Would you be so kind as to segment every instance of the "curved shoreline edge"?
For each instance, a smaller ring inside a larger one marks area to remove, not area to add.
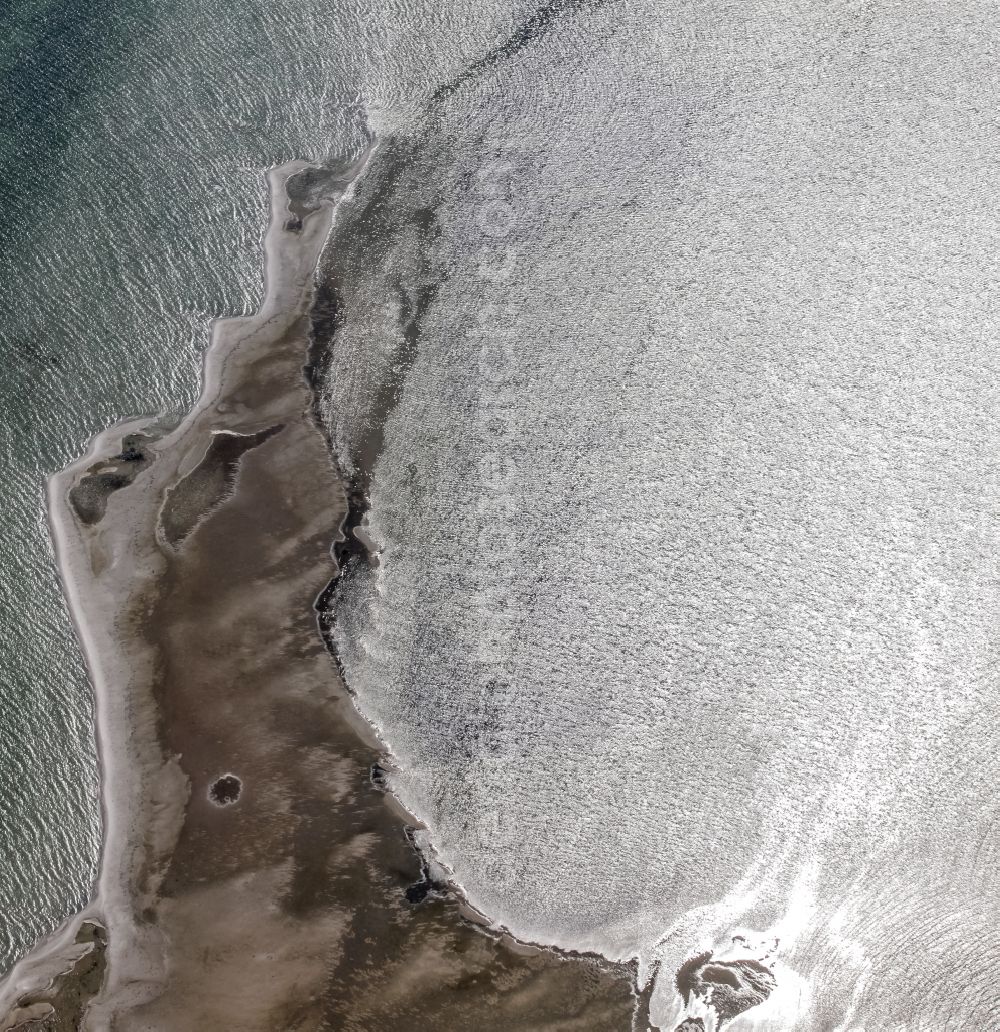
[[[371,152],[339,169],[313,197],[289,199],[288,183],[307,163],[293,161],[269,173],[271,215],[264,241],[264,299],[256,315],[215,321],[197,403],[178,425],[134,418],[98,434],[81,458],[48,480],[48,512],[60,575],[95,691],[104,828],[100,873],[92,902],[19,962],[0,984],[0,1030],[40,1027],[189,1029],[202,1023],[221,1029],[321,1028],[348,1014],[388,1026],[401,1014],[442,1027],[608,1029],[634,1026],[632,977],[595,959],[518,946],[468,923],[475,915],[453,897],[408,903],[405,890],[424,875],[403,825],[417,823],[360,777],[382,746],[341,685],[317,630],[311,603],[330,579],[330,547],[347,508],[343,489],[316,426],[304,376],[314,276],[339,204],[365,166]],[[190,537],[172,544],[163,538],[163,499],[183,486],[192,517]],[[257,435],[260,443],[226,466],[208,461],[218,434]],[[237,770],[246,788],[235,806],[220,809],[208,797],[212,777]],[[100,952],[100,979],[84,994],[82,964],[91,983]],[[470,976],[481,985],[456,992],[455,977]]]
[[[147,800],[138,798],[126,788],[137,767],[158,773],[161,780],[175,781],[155,804],[165,809],[160,819],[166,834],[187,803],[188,789],[169,757],[164,758],[147,723],[156,719],[155,704],[147,697],[135,708],[136,671],[123,669],[119,638],[108,620],[120,600],[111,591],[94,600],[94,579],[85,562],[86,546],[68,498],[71,488],[87,470],[116,453],[121,438],[155,428],[161,419],[139,416],[118,422],[95,436],[78,459],[48,478],[46,489],[47,520],[56,557],[58,576],[94,691],[103,832],[99,871],[92,898],[85,908],[37,944],[0,982],[0,1030],[10,1028],[17,996],[39,989],[74,966],[84,951],[74,942],[81,925],[89,920],[111,925],[114,911],[128,909],[124,870],[130,835]],[[332,209],[314,212],[309,232],[292,247],[281,239],[281,217],[286,208],[286,183],[292,175],[310,166],[305,161],[292,161],[267,172],[270,215],[263,242],[263,297],[257,312],[247,317],[223,317],[213,321],[210,344],[203,357],[200,391],[196,402],[173,432],[167,432],[161,447],[167,447],[224,393],[225,369],[238,345],[276,320],[290,320],[301,314],[302,303],[289,305],[291,292],[303,293],[305,278],[312,275],[332,223]],[[125,596],[129,586],[119,584]]]

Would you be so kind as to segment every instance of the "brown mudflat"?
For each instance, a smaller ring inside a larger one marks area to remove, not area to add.
[[[146,445],[152,459],[102,505],[64,513],[86,562],[78,564],[71,599],[85,597],[87,584],[129,584],[127,595],[105,615],[130,675],[106,686],[106,707],[122,714],[129,744],[109,767],[111,820],[105,856],[106,877],[92,912],[108,930],[99,966],[80,962],[44,995],[20,994],[20,1010],[0,1028],[276,1032],[284,1030],[564,1030],[624,1032],[632,1027],[635,1000],[628,972],[586,959],[519,947],[470,923],[448,892],[424,893],[420,859],[407,837],[405,822],[370,775],[378,750],[367,738],[318,631],[313,603],[336,573],[329,553],[345,511],[345,494],[311,414],[311,396],[302,372],[307,352],[312,272],[287,282],[282,319],[269,312],[234,328],[210,396],[181,427]],[[321,244],[329,209],[275,212],[276,249]]]
[[[154,918],[184,945],[179,968],[164,993],[143,1010],[161,1028],[179,1009],[215,1027],[284,1029],[535,1028],[628,1029],[633,1005],[628,985],[585,962],[571,963],[547,954],[523,957],[466,923],[450,900],[406,901],[407,889],[421,879],[420,861],[369,775],[375,756],[356,733],[333,666],[318,633],[312,604],[332,575],[329,554],[343,495],[320,435],[311,424],[300,371],[305,341],[300,335],[288,348],[284,362],[277,348],[237,400],[251,412],[263,409],[258,393],[282,390],[290,400],[283,430],[242,456],[233,495],[201,522],[172,560],[147,625],[163,661],[158,693],[166,749],[180,753],[193,793]],[[224,810],[211,802],[209,789],[223,772],[232,772],[243,783],[238,801]]]

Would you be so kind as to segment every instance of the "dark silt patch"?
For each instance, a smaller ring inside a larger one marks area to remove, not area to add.
[[[698,984],[697,976],[702,967],[711,960],[712,953],[708,951],[690,958],[681,965],[675,976],[675,985],[684,1002],[688,1003],[694,994]]]
[[[310,165],[289,177],[286,183],[287,207],[293,218],[299,220],[300,226],[302,219],[325,205],[336,201],[350,186],[356,175],[356,167],[352,161],[340,161],[318,165]]]
[[[713,1009],[718,1017],[719,1028],[768,998],[776,984],[773,972],[762,962],[752,959],[743,959],[731,961],[714,961],[712,952],[707,952],[689,959],[678,969],[675,980],[678,991],[686,1005],[696,999]],[[678,1027],[678,1032],[702,1027],[684,1023]]]
[[[233,774],[226,774],[214,781],[209,789],[209,799],[218,806],[230,806],[239,800],[242,790],[242,781]]]
[[[442,278],[428,254],[437,230],[436,204],[430,199],[414,204],[414,189],[404,174],[415,159],[419,147],[403,139],[382,140],[378,153],[350,205],[341,210],[323,259],[310,315],[310,347],[306,378],[316,397],[322,393],[344,330],[350,327],[352,286],[359,281],[375,281],[388,274],[385,290],[395,303],[399,332],[390,361],[385,364],[385,373],[374,382],[358,420],[368,431],[358,437],[353,455],[338,456],[341,467],[353,469],[349,502],[363,511],[373,468],[382,450],[384,424],[397,404],[403,383],[418,353],[422,322],[437,294]],[[392,253],[405,251],[411,261],[396,264],[387,260]],[[318,427],[324,431],[322,412],[316,411]],[[347,530],[355,525],[349,512]]]
[[[418,354],[423,322],[438,293],[444,274],[430,255],[438,230],[435,194],[417,191],[413,168],[421,153],[421,145],[400,137],[381,140],[378,152],[349,205],[341,209],[321,264],[310,314],[310,349],[304,376],[313,392],[315,423],[326,438],[347,490],[347,510],[333,551],[340,575],[349,576],[354,563],[377,562],[364,535],[372,473],[383,448],[385,423],[399,402],[403,383]],[[379,369],[372,366],[356,419],[366,432],[356,435],[352,454],[338,454],[323,422],[322,399],[340,349],[351,346],[348,337],[359,308],[355,288],[359,282],[380,282],[394,303],[398,332],[383,344],[393,352]],[[332,631],[336,578],[316,601],[322,634],[335,659]],[[406,254],[406,261],[391,261],[391,257]]]
[[[422,903],[435,891],[439,890],[441,887],[431,880],[426,877],[406,888],[405,897],[408,903],[415,905]]]
[[[286,204],[289,216],[283,225],[285,231],[294,234],[300,233],[304,225],[304,219],[324,206],[335,203],[351,185],[357,173],[356,162],[349,160],[340,160],[306,167],[289,177],[286,183]]]
[[[406,829],[406,837],[415,853],[420,859],[421,876],[419,880],[410,884],[406,889],[404,894],[407,903],[417,905],[422,903],[438,894],[447,894],[447,886],[432,877],[430,868],[419,849],[414,838],[411,829]]]
[[[160,525],[164,538],[175,549],[194,529],[204,516],[228,498],[234,489],[241,459],[245,453],[259,446],[283,428],[279,425],[248,435],[244,435],[225,431],[216,433],[198,465],[169,491],[160,514]]]
[[[705,1027],[702,1018],[698,1017],[690,1017],[685,1019],[676,1027],[675,1032],[704,1032]]]
[[[514,57],[521,51],[542,39],[560,20],[572,17],[581,12],[603,6],[608,0],[553,0],[542,5],[519,25],[503,43],[490,50],[448,82],[438,87],[432,97],[432,103],[438,103],[450,96],[463,86]]]
[[[109,497],[117,491],[130,485],[141,471],[149,467],[153,461],[153,456],[148,446],[154,438],[140,433],[134,433],[122,437],[120,453],[107,460],[94,464],[69,491],[69,500],[80,521],[89,527],[97,524],[104,517]]]
[[[69,970],[58,976],[45,989],[19,997],[13,1016],[16,1022],[19,1009],[23,1014],[40,1005],[48,1005],[52,1010],[42,1017],[25,1019],[13,1025],[14,1032],[76,1032],[81,1028],[87,1006],[102,988],[106,976],[108,935],[105,928],[95,921],[89,920],[81,922],[75,938],[76,944],[86,946],[86,950]]]
[[[378,790],[383,791],[387,788],[387,778],[386,771],[383,765],[376,761],[370,766],[369,777],[371,785]]]

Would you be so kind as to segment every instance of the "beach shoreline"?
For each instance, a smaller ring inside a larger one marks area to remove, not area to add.
[[[515,943],[464,903],[457,885],[415,906],[407,894],[427,876],[413,836],[420,826],[366,776],[385,749],[338,679],[311,607],[337,573],[330,553],[347,509],[345,492],[315,421],[305,376],[314,277],[340,203],[371,153],[323,171],[294,161],[269,173],[271,216],[264,242],[264,300],[254,316],[216,320],[197,403],[179,423],[134,418],[98,434],[82,457],[48,481],[49,519],[63,586],[95,690],[104,827],[100,872],[91,903],[14,967],[0,986],[0,1028],[160,1028],[306,1029],[364,1018],[391,1027],[400,1014],[446,1027],[604,1029],[632,1027],[632,979],[619,967]],[[471,971],[478,987],[449,989]]]
[[[277,319],[289,320],[301,314],[302,305],[289,304],[291,292],[302,292],[329,233],[331,211],[316,211],[307,235],[291,243],[280,238],[287,180],[309,165],[295,160],[267,173],[271,215],[262,246],[264,290],[260,308],[253,316],[220,318],[213,323],[210,347],[205,351],[198,401],[174,429],[161,417],[129,417],[94,436],[78,459],[49,478],[46,487],[46,510],[59,578],[94,691],[103,835],[99,871],[90,902],[18,962],[0,984],[0,1029],[14,1028],[15,1000],[71,969],[83,951],[73,942],[81,925],[89,920],[115,926],[120,940],[130,906],[125,858],[130,852],[129,839],[149,799],[146,793],[129,792],[127,787],[139,769],[168,781],[165,792],[155,794],[161,828],[169,838],[169,825],[180,820],[189,792],[170,757],[165,757],[150,724],[156,721],[156,702],[138,686],[152,679],[147,649],[125,646],[115,628],[114,610],[129,593],[129,571],[106,586],[88,568],[90,546],[73,514],[69,493],[83,474],[120,452],[119,442],[129,435],[164,426],[163,447],[169,447],[224,391],[225,371],[233,353],[252,333]],[[138,548],[147,561],[157,562],[153,550]],[[130,950],[140,944],[127,934]],[[147,661],[137,677],[135,663]],[[125,650],[130,670],[125,671]]]

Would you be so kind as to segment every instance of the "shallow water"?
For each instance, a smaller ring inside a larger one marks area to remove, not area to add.
[[[439,97],[419,142],[383,161],[383,194],[361,191],[385,221],[380,246],[343,283],[344,330],[333,349],[328,416],[345,463],[358,468],[373,428],[387,411],[366,531],[380,552],[375,567],[356,560],[338,590],[338,642],[349,681],[395,755],[394,789],[430,826],[439,854],[478,906],[525,938],[641,959],[645,976],[658,970],[651,1011],[665,1029],[681,1019],[673,972],[692,951],[726,951],[736,934],[777,972],[777,990],[739,1025],[771,1029],[965,1030],[1000,1026],[997,879],[996,482],[997,174],[995,36],[985,4],[953,17],[931,4],[876,12],[850,4],[755,9],[721,4],[571,8],[525,45],[509,48]]]
[[[434,46],[423,10],[285,0],[223,4],[206,0],[21,2],[6,5],[0,18],[0,344],[3,367],[0,425],[5,457],[1,511],[4,564],[0,665],[0,969],[85,900],[96,869],[99,829],[91,697],[55,577],[43,513],[43,478],[80,453],[92,434],[129,414],[184,410],[193,399],[211,317],[253,309],[261,289],[260,239],[265,220],[265,169],[293,157],[319,159],[359,145],[369,105],[395,110],[426,80],[431,85],[463,62],[460,51],[494,30],[488,11],[472,18],[457,9],[452,19],[470,22],[451,46]]]

